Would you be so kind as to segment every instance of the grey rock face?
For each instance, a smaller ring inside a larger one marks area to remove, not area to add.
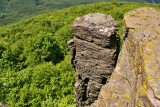
[[[117,53],[117,29],[118,29],[116,21],[109,15],[108,15],[97,13],[93,14],[89,14],[85,16],[79,18],[74,21],[72,26],[74,37],[73,39],[68,42],[68,46],[70,51],[71,57],[71,64],[74,68],[76,72],[76,74],[78,78],[77,82],[75,84],[75,90],[76,90],[75,94],[75,98],[76,106],[78,107],[82,107],[91,105],[97,98],[101,88],[106,83],[112,72],[115,66]]]

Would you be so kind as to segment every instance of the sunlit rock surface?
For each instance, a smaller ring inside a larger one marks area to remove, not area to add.
[[[139,8],[141,9],[134,10],[129,12],[125,14],[124,19],[125,28],[124,35],[124,42],[118,60],[116,67],[110,78],[109,82],[105,85],[102,88],[100,92],[98,100],[91,106],[96,107],[160,107],[160,11],[152,8]]]

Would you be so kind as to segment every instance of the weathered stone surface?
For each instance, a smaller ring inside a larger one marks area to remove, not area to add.
[[[117,34],[117,24],[114,19],[113,19],[111,15],[108,15],[97,13],[94,14],[90,14],[83,17],[81,17],[76,20],[75,21],[72,26],[73,26],[73,33],[77,39],[78,38],[79,38],[86,41],[99,45],[103,47],[107,47],[110,48],[115,47],[115,42],[116,36],[112,36]]]
[[[141,8],[133,11],[131,11],[125,14],[124,18],[125,28],[126,30],[124,38],[124,43],[118,59],[118,62],[114,71],[112,74],[110,79],[108,83],[102,87],[98,100],[91,106],[96,107],[160,107],[160,11],[152,8]]]
[[[8,106],[2,103],[0,103],[0,107],[8,107]]]
[[[71,54],[71,63],[75,70],[78,78],[77,82],[75,84],[75,90],[76,90],[75,95],[76,107],[81,107],[88,106],[96,100],[97,100],[99,92],[101,88],[106,82],[110,76],[115,66],[115,58],[117,54],[117,40],[116,42],[117,36],[117,25],[115,21],[110,15],[106,15],[98,13],[94,13],[96,14],[90,14],[79,18],[74,21],[72,27],[73,29],[74,39],[69,41],[68,44],[69,49]]]

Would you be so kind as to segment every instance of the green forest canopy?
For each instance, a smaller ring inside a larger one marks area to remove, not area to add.
[[[32,17],[22,21],[6,26],[0,27],[0,90],[0,101],[7,104],[12,107],[74,107],[75,105],[73,101],[74,97],[74,84],[76,79],[74,71],[70,65],[69,57],[67,47],[67,43],[73,36],[71,30],[71,23],[78,17],[85,15],[89,13],[93,13],[97,12],[111,15],[117,20],[120,29],[118,34],[122,35],[122,23],[123,16],[127,11],[132,10],[136,8],[143,7],[154,7],[159,9],[160,5],[145,4],[135,3],[107,3],[97,3],[86,5],[77,6],[53,12],[47,13]]]
[[[151,2],[151,0],[0,0],[0,27],[1,25],[5,25],[11,23],[12,23],[21,19],[29,17],[37,14],[42,13],[53,11],[60,9],[77,5],[83,4],[87,4],[96,2],[113,1],[120,1],[125,2],[123,1],[136,2]],[[160,3],[160,1],[158,0],[153,0],[157,3]]]

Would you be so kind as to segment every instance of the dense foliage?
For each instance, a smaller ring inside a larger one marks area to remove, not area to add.
[[[14,22],[20,19],[25,18],[32,15],[40,13],[48,12],[53,11],[55,10],[64,8],[81,4],[86,4],[95,2],[100,1],[104,1],[102,0],[0,0],[0,25],[5,25],[9,23]],[[111,1],[109,0],[104,0],[107,1]]]
[[[40,13],[48,12],[53,11],[59,9],[60,9],[77,5],[82,4],[87,4],[96,2],[109,1],[121,1],[138,2],[151,2],[152,0],[0,0],[0,25],[6,25],[6,24],[14,22],[20,19],[30,17],[28,16],[34,15]],[[160,3],[160,1],[158,0],[154,0],[156,3]]]
[[[140,7],[148,6],[158,8],[160,8],[160,5],[145,4],[133,3],[117,3],[96,3],[94,4],[77,6],[65,9],[36,16],[16,23],[8,26],[0,27],[0,90],[0,102],[6,103],[12,107],[67,107],[74,106],[73,102],[75,77],[74,71],[70,65],[69,57],[67,47],[67,43],[73,36],[71,32],[71,24],[75,18],[85,15],[85,14],[98,12],[112,15],[117,21],[120,29],[122,28],[122,21],[124,13],[130,10]],[[122,29],[119,32],[120,36],[122,33]]]

